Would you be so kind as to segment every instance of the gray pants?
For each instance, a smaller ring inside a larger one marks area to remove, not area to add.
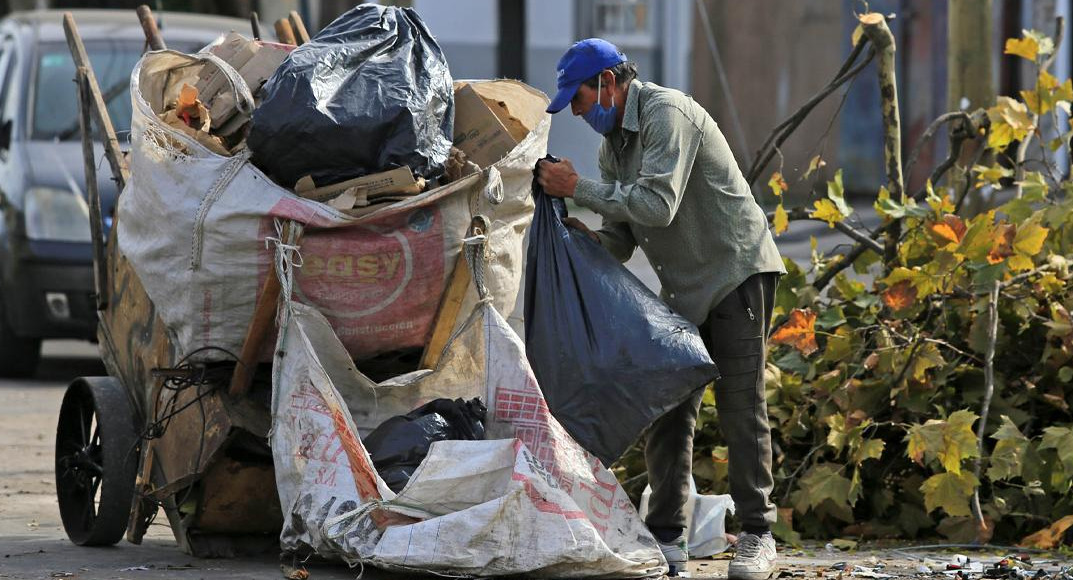
[[[764,378],[766,344],[778,275],[774,273],[764,273],[751,276],[716,306],[699,330],[721,375],[714,388],[719,424],[729,452],[729,474],[730,492],[745,531],[755,533],[765,531],[775,523],[776,509],[769,496],[773,488],[771,438],[765,397]],[[658,540],[666,542],[676,538],[689,523],[683,509],[689,493],[689,480],[692,472],[693,436],[702,395],[702,391],[653,422],[647,433],[645,456],[650,484],[652,489],[646,523]]]

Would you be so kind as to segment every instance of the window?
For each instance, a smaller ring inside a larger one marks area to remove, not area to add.
[[[74,63],[67,45],[62,43],[45,43],[39,46],[34,88],[31,124],[29,128],[31,139],[40,140],[79,138],[79,123],[78,92],[74,80],[76,75]],[[126,41],[106,41],[102,42],[86,42],[86,49],[108,111],[117,132],[128,131],[132,112],[129,91],[130,75],[142,52],[142,43]]]
[[[580,12],[579,23],[584,36],[594,36],[604,38],[624,47],[645,48],[655,47],[658,34],[657,11],[658,3],[654,0],[584,0],[579,2]]]

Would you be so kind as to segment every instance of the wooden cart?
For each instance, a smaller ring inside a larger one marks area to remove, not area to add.
[[[161,509],[183,551],[200,557],[224,557],[276,549],[282,520],[269,445],[271,382],[266,368],[257,369],[256,356],[273,323],[278,286],[273,275],[262,291],[242,354],[234,362],[193,364],[181,359],[138,276],[118,247],[116,223],[105,236],[96,181],[91,125],[94,121],[104,141],[106,156],[121,191],[130,176],[73,17],[65,14],[65,29],[77,69],[86,175],[93,238],[100,349],[109,377],[79,377],[68,386],[59,415],[56,446],[56,487],[63,524],[71,541],[80,545],[112,545],[124,536],[137,545]],[[459,259],[445,292],[422,366],[429,367],[449,336],[470,278],[465,261]],[[151,48],[164,47],[147,8],[138,8]],[[294,27],[307,39],[299,20]]]

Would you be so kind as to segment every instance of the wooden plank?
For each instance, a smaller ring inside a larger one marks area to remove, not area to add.
[[[130,176],[129,167],[121,149],[104,101],[88,55],[83,44],[73,17],[70,12],[64,12],[63,20],[66,39],[76,67],[85,67],[91,95],[93,116],[104,137],[105,152],[114,178],[121,192]]]
[[[91,113],[92,105],[91,91],[88,80],[88,73],[86,67],[78,67],[76,77],[79,96],[79,118],[84,166],[85,188],[89,203],[91,235],[93,247],[94,276],[96,308],[99,312],[106,308],[108,300],[108,288],[107,265],[105,259],[105,245],[100,197],[97,180],[95,152],[93,146]]]
[[[298,45],[302,45],[310,41],[310,37],[299,13],[292,10],[289,14],[289,21]]]
[[[253,316],[247,329],[242,348],[229,388],[229,394],[234,397],[243,396],[249,389],[252,384],[260,354],[274,324],[281,287],[273,264],[269,271],[256,303]],[[284,224],[281,235],[281,240],[287,240],[293,223],[289,221]]]
[[[433,324],[433,328],[422,356],[420,369],[435,369],[441,358],[444,349],[451,337],[472,279],[471,272],[465,257],[465,244],[463,244],[443,295]],[[468,236],[487,234],[488,225],[485,216],[476,216],[472,219]]]

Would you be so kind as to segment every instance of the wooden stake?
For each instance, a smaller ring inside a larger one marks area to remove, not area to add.
[[[91,110],[97,125],[103,133],[106,158],[109,162],[113,177],[121,192],[130,176],[129,168],[123,153],[119,146],[118,140],[87,53],[83,44],[73,17],[70,12],[65,12],[63,16],[64,29],[70,51],[76,67],[85,67],[92,105]]]
[[[261,40],[261,29],[258,12],[252,11],[250,15],[251,29],[253,36],[254,40]]]
[[[286,44],[297,45],[294,33],[290,24],[287,19],[280,19],[275,22],[274,26],[277,38],[280,42]]]
[[[93,248],[94,278],[96,297],[96,309],[101,312],[106,308],[108,301],[107,267],[105,257],[105,245],[99,189],[97,183],[96,162],[93,144],[91,113],[92,105],[92,91],[90,87],[87,68],[79,66],[77,70],[76,77],[79,96],[79,118],[84,165],[85,188],[89,203],[91,233]]]
[[[162,37],[157,26],[156,21],[149,6],[143,4],[137,7],[136,11],[145,36],[151,50],[166,50],[167,46]]]
[[[298,45],[301,45],[309,42],[310,38],[300,14],[296,11],[290,11],[289,16],[289,21]]]

